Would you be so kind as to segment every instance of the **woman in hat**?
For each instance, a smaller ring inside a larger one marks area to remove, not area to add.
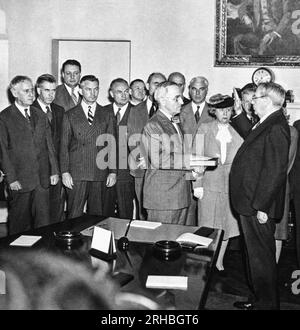
[[[210,157],[217,157],[219,160],[217,166],[212,168],[208,167],[205,171],[203,177],[199,177],[194,183],[194,194],[198,199],[198,226],[205,226],[224,230],[224,235],[218,258],[216,264],[217,269],[220,271],[224,270],[223,261],[229,238],[234,237],[239,235],[238,222],[232,212],[229,199],[229,173],[234,156],[241,145],[243,141],[242,137],[231,127],[230,122],[234,104],[234,99],[227,95],[216,94],[209,99],[210,115],[214,116],[216,120],[206,123],[200,124],[196,134],[202,134],[204,137],[204,155]]]

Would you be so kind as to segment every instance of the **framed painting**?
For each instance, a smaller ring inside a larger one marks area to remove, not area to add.
[[[300,66],[300,0],[216,0],[216,31],[215,66]]]

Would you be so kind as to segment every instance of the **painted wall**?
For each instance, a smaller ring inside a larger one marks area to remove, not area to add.
[[[217,92],[231,93],[233,86],[241,87],[251,79],[253,68],[226,68],[214,67],[215,17],[215,0],[77,0],[0,0],[0,7],[6,14],[9,62],[8,67],[8,81],[16,74],[27,74],[35,80],[40,73],[51,72],[51,38],[104,39],[124,39],[131,40],[132,45],[131,78],[146,78],[151,71],[162,71],[167,75],[174,70],[183,72],[188,80],[197,75],[204,75],[210,80],[209,96]],[[286,89],[293,89],[296,100],[300,100],[299,68],[273,68],[277,82],[282,84]],[[0,110],[8,104],[2,88],[0,98]],[[0,57],[0,66],[7,65],[1,52]]]

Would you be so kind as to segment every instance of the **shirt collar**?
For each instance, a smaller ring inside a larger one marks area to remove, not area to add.
[[[94,116],[94,114],[96,109],[96,105],[97,103],[95,102],[92,104],[91,105],[86,103],[84,100],[82,100],[81,105],[85,113],[87,114],[89,109],[88,107],[91,106],[91,111]]]
[[[28,114],[30,117],[30,106],[25,107],[20,105],[15,101],[15,105],[19,111],[23,114],[24,117],[25,115],[25,109],[28,109]]]
[[[116,115],[119,109],[119,108],[121,109],[120,112],[121,117],[123,116],[128,106],[128,103],[121,107],[119,107],[114,103],[113,104],[114,114]]]
[[[77,95],[78,97],[79,93],[79,87],[77,84],[76,87],[75,86],[74,91],[75,95]],[[70,95],[72,94],[72,88],[65,84],[64,84],[67,90]]]
[[[45,105],[38,97],[37,100],[39,104],[43,111],[43,112],[47,113],[47,111],[46,107],[49,107],[52,112],[51,105]]]
[[[146,104],[148,113],[149,113],[153,103],[150,99],[149,96],[146,101]]]
[[[158,109],[171,121],[172,115],[171,115],[163,110],[162,109]]]
[[[199,111],[200,116],[204,108],[206,103],[205,101],[200,104],[197,105],[197,104],[192,101],[192,107],[194,114],[196,113],[198,105],[199,107],[200,105],[199,110]]]

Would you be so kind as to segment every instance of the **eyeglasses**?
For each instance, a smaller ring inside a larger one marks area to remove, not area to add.
[[[268,95],[264,95],[262,96],[254,96],[252,97],[252,101],[257,99],[266,97]]]

